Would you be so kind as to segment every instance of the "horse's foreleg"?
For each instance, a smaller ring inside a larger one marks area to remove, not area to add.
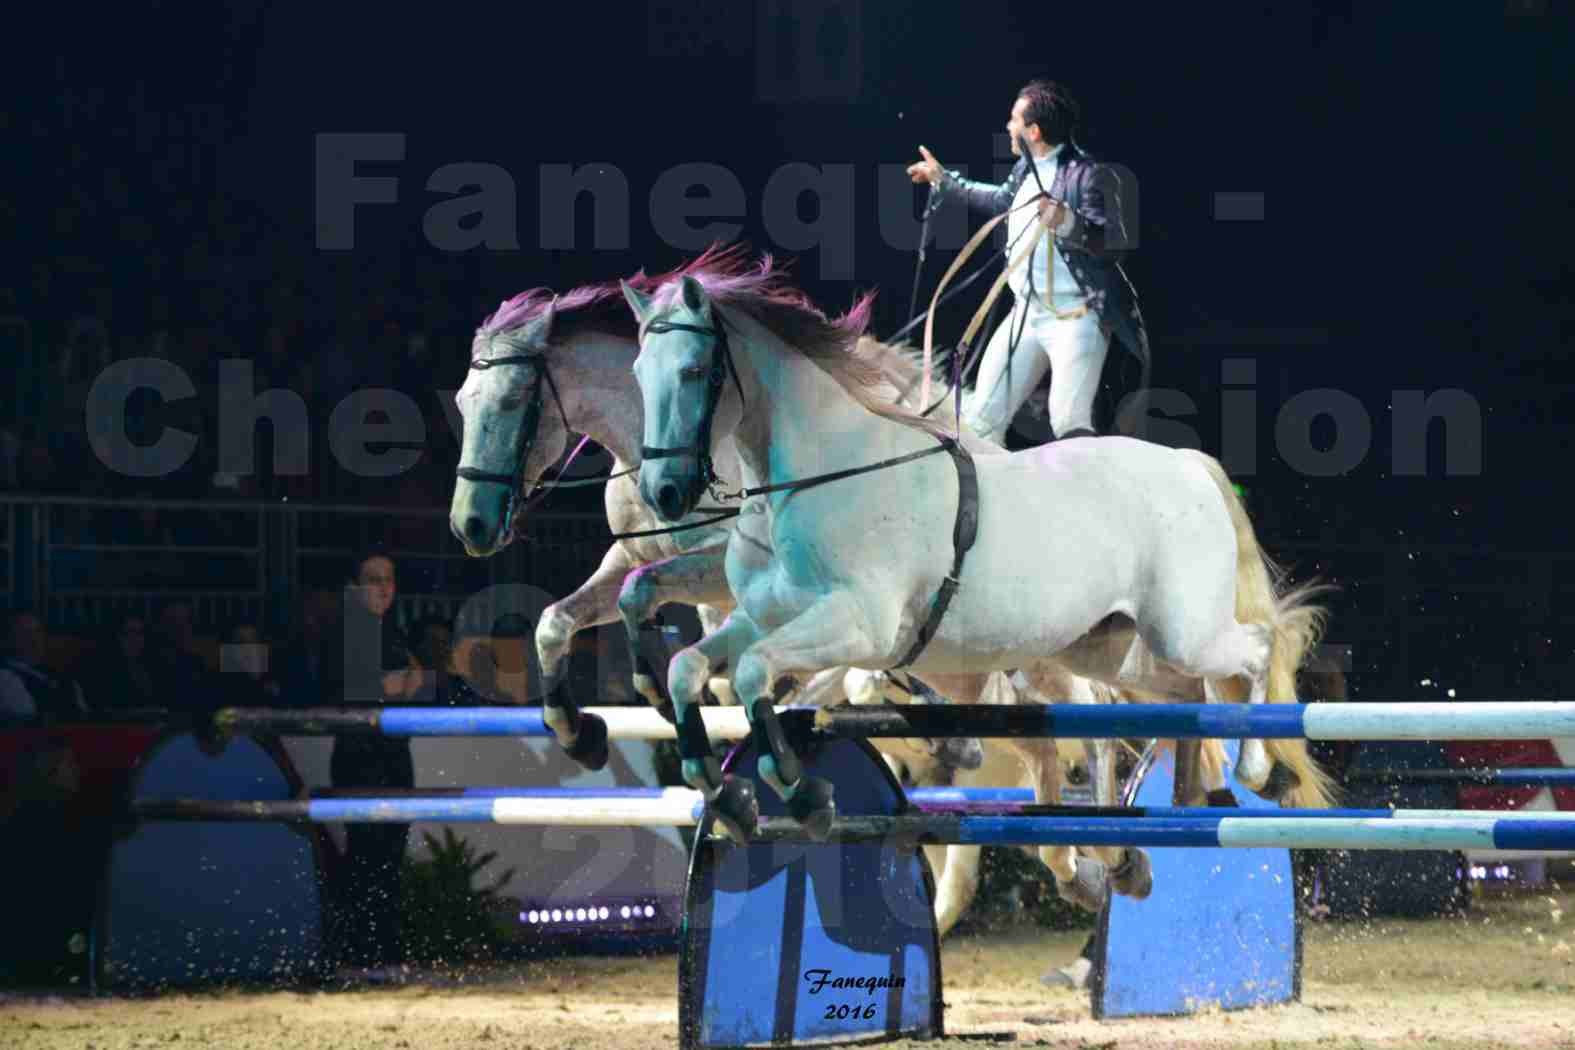
[[[668,666],[668,688],[673,700],[682,775],[686,783],[702,792],[728,834],[737,842],[747,842],[753,833],[758,815],[751,782],[734,776],[724,779],[702,717],[701,692],[715,668],[732,660],[759,636],[757,627],[742,610],[734,609],[720,629],[674,655]]]
[[[1077,847],[1065,845],[1045,845],[1038,847],[1038,856],[1054,877],[1059,894],[1063,899],[1096,913],[1102,905],[1105,865],[1088,859],[1079,860]],[[1020,754],[1030,775],[1037,804],[1060,805],[1061,776],[1058,751],[1055,740],[1048,738],[1019,738],[1010,740],[1011,746]]]
[[[706,603],[699,604],[695,608],[701,627],[702,635],[709,635],[720,629],[733,606],[730,600],[725,606]],[[708,688],[719,704],[726,706],[735,706],[739,703],[732,689],[730,679],[724,675],[713,675],[708,683]]]
[[[725,546],[720,545],[639,566],[626,577],[617,599],[618,612],[623,621],[634,674],[634,686],[652,705],[662,709],[669,701],[661,692],[659,671],[652,666],[639,644],[641,628],[663,604],[674,602],[692,605],[730,605],[732,601],[725,574]]]
[[[610,622],[616,618],[616,595],[630,563],[621,545],[614,545],[605,554],[596,571],[570,595],[547,607],[539,618],[535,634],[535,642],[543,686],[543,718],[569,756],[589,769],[601,769],[608,757],[606,725],[598,717],[583,714],[565,682],[563,665],[570,648],[573,635],[584,628]]]
[[[949,931],[966,912],[979,888],[982,847],[953,844],[945,847],[926,847],[926,852],[944,849],[944,862],[937,878],[936,902],[935,906],[938,936],[944,938]]]
[[[562,670],[562,663],[568,654],[573,635],[586,628],[611,622],[618,618],[617,599],[625,575],[633,564],[621,545],[615,545],[608,549],[596,571],[572,593],[542,611],[535,633],[535,644],[543,682],[550,685],[555,682]]]
[[[1093,851],[1107,867],[1107,877],[1114,892],[1139,899],[1148,897],[1152,889],[1152,865],[1149,857],[1141,848],[1129,847],[1099,847]],[[1096,806],[1114,806],[1118,804],[1119,786],[1117,782],[1115,755],[1120,742],[1112,739],[1084,740],[1087,763]]]
[[[869,663],[880,656],[853,594],[839,590],[821,597],[788,623],[761,638],[740,657],[734,677],[734,687],[745,704],[757,752],[759,775],[787,802],[790,814],[818,837],[824,837],[835,814],[832,786],[827,780],[805,775],[801,760],[787,740],[774,708],[774,687],[781,676],[791,672],[812,672],[835,666]]]

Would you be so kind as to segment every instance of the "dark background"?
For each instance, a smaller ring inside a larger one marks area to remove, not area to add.
[[[1139,247],[1128,264],[1154,342],[1155,383],[1191,396],[1204,449],[1220,453],[1220,362],[1247,357],[1257,362],[1258,470],[1241,478],[1270,550],[1343,586],[1331,634],[1384,689],[1445,678],[1465,695],[1557,695],[1570,661],[1565,415],[1575,383],[1564,347],[1572,332],[1569,155],[1571,11],[1556,0],[1467,4],[1061,4],[975,0],[964,5],[863,3],[840,30],[814,5],[707,3],[551,4],[507,11],[457,5],[154,5],[46,11],[10,57],[19,85],[0,105],[9,154],[0,217],[7,231],[0,312],[27,318],[37,347],[63,346],[83,314],[104,322],[110,359],[145,353],[161,330],[196,369],[224,357],[255,357],[267,381],[301,390],[325,416],[332,389],[312,364],[347,359],[362,386],[391,382],[423,395],[460,384],[471,329],[502,299],[535,284],[560,289],[678,263],[685,255],[652,233],[647,198],[657,173],[685,161],[723,164],[748,196],[744,240],[767,251],[760,194],[770,173],[789,161],[856,166],[856,282],[822,280],[814,249],[796,258],[799,279],[829,312],[845,310],[859,289],[881,288],[875,334],[890,334],[905,318],[914,254],[883,242],[873,207],[877,165],[911,162],[918,142],[978,175],[1001,161],[993,146],[1020,84],[1042,75],[1065,82],[1084,105],[1083,146],[1136,172],[1141,188]],[[358,207],[354,250],[326,252],[315,244],[313,136],[323,132],[404,132],[406,160],[364,171],[401,176],[399,204]],[[441,252],[422,236],[429,173],[462,160],[500,164],[515,177],[520,251]],[[1374,422],[1372,451],[1338,477],[1303,477],[1275,454],[1274,418],[1292,393],[1333,387],[1359,399]],[[1393,390],[1463,389],[1482,409],[1481,472],[1452,477],[1436,427],[1426,477],[1392,477],[1388,407]],[[612,163],[630,180],[629,250],[593,251],[592,203],[581,199],[574,250],[539,250],[538,165]],[[26,395],[58,384],[20,370],[6,421],[22,442],[50,445],[52,470],[18,471],[12,486],[94,495],[202,495],[211,464],[153,486],[105,477]],[[403,498],[445,506],[456,452],[436,426],[431,454]],[[377,502],[395,487],[363,492],[326,469],[294,498]],[[1214,210],[1218,192],[1262,192],[1263,221],[1224,221]],[[785,72],[797,61],[806,83],[842,85],[840,98],[808,102]],[[429,366],[401,356],[409,333],[426,332],[437,360]],[[1384,624],[1431,619],[1398,653]],[[1131,385],[1131,369],[1109,368],[1112,398]],[[952,256],[930,254],[927,291]],[[263,360],[271,329],[284,351]],[[559,506],[596,509],[590,493]],[[281,496],[265,476],[254,495]]]

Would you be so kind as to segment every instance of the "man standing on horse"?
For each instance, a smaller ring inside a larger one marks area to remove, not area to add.
[[[970,180],[944,168],[922,144],[919,148],[922,159],[907,169],[912,181],[930,184],[936,208],[960,198],[976,210],[994,215],[1013,209],[1007,220],[1009,261],[1037,233],[1032,223],[1042,222],[1049,233],[1006,281],[1014,296],[1014,310],[992,336],[982,358],[974,392],[964,409],[964,422],[979,435],[1002,444],[1015,413],[1050,368],[1049,421],[1057,439],[1096,434],[1092,411],[1112,333],[1139,358],[1147,386],[1148,344],[1134,290],[1118,263],[1131,239],[1122,210],[1123,192],[1130,194],[1113,167],[1097,163],[1072,141],[1080,109],[1063,87],[1042,79],[1025,84],[1017,95],[1006,127],[1018,160],[1007,180],[999,185]]]

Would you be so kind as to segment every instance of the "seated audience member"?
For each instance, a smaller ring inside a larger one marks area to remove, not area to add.
[[[146,644],[146,623],[141,615],[129,613],[117,617],[112,628],[100,641],[93,660],[95,669],[87,691],[88,702],[96,710],[138,709],[160,706],[161,701],[155,689],[152,673],[145,658]]]
[[[162,706],[175,710],[197,710],[219,705],[220,699],[214,691],[210,669],[197,648],[193,622],[192,606],[185,600],[175,599],[166,603],[158,614],[154,639],[149,651],[148,665]]]
[[[270,648],[255,623],[242,621],[233,625],[226,633],[220,653],[221,670],[226,704],[237,706],[274,706],[280,695],[280,685],[270,672]]]
[[[454,702],[453,647],[452,631],[449,620],[440,616],[426,616],[417,621],[410,631],[411,652],[420,668],[426,673],[422,683],[424,702],[441,704]]]
[[[468,691],[482,704],[512,704],[525,705],[541,700],[530,695],[531,654],[528,650],[532,632],[529,622],[518,614],[506,614],[497,618],[491,634],[471,634],[461,637],[454,647],[453,665],[457,674],[463,677]]]
[[[322,702],[323,684],[321,661],[327,636],[339,627],[341,595],[337,590],[317,589],[308,593],[302,600],[298,623],[294,627],[292,639],[279,652],[277,677],[281,690],[279,701],[282,705],[308,707]]]
[[[0,724],[41,724],[85,718],[87,709],[80,687],[73,681],[48,669],[45,665],[48,639],[43,623],[37,615],[29,611],[13,611],[6,619],[5,652],[0,661]]]

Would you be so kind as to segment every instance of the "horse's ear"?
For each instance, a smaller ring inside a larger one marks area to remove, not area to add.
[[[620,285],[622,292],[636,319],[637,323],[643,325],[650,311],[650,298],[637,290],[625,280],[621,280]]]
[[[681,296],[684,306],[692,312],[699,314],[707,314],[709,307],[709,297],[700,282],[692,276],[684,276],[681,282]]]

